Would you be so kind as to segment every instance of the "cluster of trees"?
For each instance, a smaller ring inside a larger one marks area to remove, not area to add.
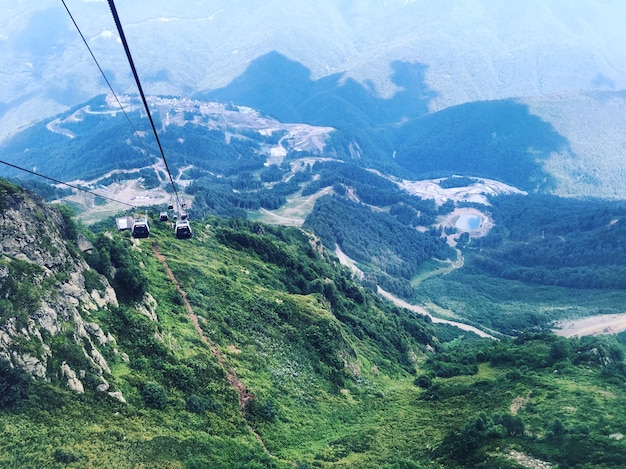
[[[454,209],[454,202],[437,207],[433,199],[424,199],[409,194],[399,188],[395,183],[373,172],[349,163],[329,162],[317,162],[311,170],[320,176],[302,189],[302,195],[308,195],[317,192],[322,188],[332,186],[337,194],[344,196],[348,196],[348,190],[352,191],[365,204],[383,207],[390,206],[390,212],[400,223],[410,226],[428,226],[434,223],[438,215],[445,215]]]
[[[432,258],[445,259],[454,256],[453,252],[438,231],[421,232],[400,223],[395,218],[384,212],[376,212],[365,206],[337,196],[327,196],[319,199],[312,212],[305,221],[304,226],[315,232],[322,240],[327,247],[333,250],[337,244],[350,257],[358,261],[374,265],[391,276],[411,279],[424,262]]]
[[[233,137],[227,144],[224,131],[210,129],[193,124],[186,124],[184,127],[169,126],[163,136],[164,144],[168,153],[172,155],[171,159],[175,168],[179,168],[191,164],[199,168],[228,177],[247,171],[254,171],[263,168],[265,161],[265,156],[258,151],[258,147],[263,141],[263,137],[257,134],[247,135],[245,139]]]
[[[40,196],[46,201],[51,201],[71,194],[72,190],[68,188],[60,188],[44,182],[34,179],[25,178],[21,177],[22,178],[8,179],[13,183]]]
[[[444,179],[439,182],[440,187],[445,189],[452,188],[456,188],[470,186],[480,181],[474,178],[462,176],[452,176]]]
[[[129,179],[134,179],[143,178],[143,185],[145,189],[152,189],[160,186],[161,183],[158,176],[153,168],[144,168],[139,171],[131,173],[115,173],[105,178],[99,180],[98,184],[107,186],[111,184]],[[164,173],[161,177],[165,177]]]
[[[0,357],[0,409],[14,409],[20,405],[24,400],[28,398],[31,378],[28,374],[21,370],[12,366],[5,358]]]
[[[567,339],[548,332],[528,332],[520,332],[515,338],[506,338],[490,342],[479,341],[468,343],[463,347],[452,347],[428,358],[425,364],[427,372],[424,376],[431,378],[448,378],[461,375],[472,375],[478,372],[478,365],[485,363],[497,368],[511,368],[511,379],[519,378],[520,370],[527,372],[551,372],[556,369],[572,366],[582,366],[602,369],[605,377],[611,376],[619,382],[626,382],[626,367],[624,363],[624,347],[615,336],[588,336]]]
[[[118,238],[111,238],[101,234],[96,237],[93,250],[84,256],[89,266],[107,278],[115,290],[118,297],[121,301],[133,302],[141,300],[147,289],[148,283],[148,278],[140,267],[138,261],[131,251],[127,244]]]
[[[446,436],[436,451],[437,456],[450,458],[466,465],[480,462],[480,456],[476,454],[481,447],[493,440],[503,439],[507,437],[523,437],[525,432],[525,425],[520,417],[506,413],[495,413],[489,416],[482,414],[474,418],[459,430]]]
[[[440,401],[461,396],[467,401],[480,402],[486,393],[499,394],[501,386],[517,386],[525,382],[540,397],[547,390],[552,397],[565,392],[552,378],[544,385],[543,377],[554,376],[555,372],[560,376],[594,375],[599,387],[609,383],[621,387],[626,380],[623,345],[613,336],[586,337],[567,339],[548,333],[529,333],[512,338],[489,342],[481,341],[452,347],[429,358],[424,367],[426,372],[415,379],[415,385],[423,389],[422,400]],[[435,456],[453,466],[487,467],[491,451],[495,446],[516,445],[522,444],[538,457],[564,467],[583,466],[621,467],[625,453],[624,446],[606,436],[606,421],[595,415],[581,423],[576,419],[563,419],[545,416],[530,402],[526,411],[516,414],[497,412],[491,413],[477,412],[456,429],[450,432],[434,450]],[[456,381],[452,378],[461,374],[476,374],[471,370],[481,364],[506,372],[499,382],[479,381]],[[526,419],[533,421],[532,434],[527,431]],[[539,397],[533,402],[542,402]],[[590,396],[589,402],[595,402]]]
[[[246,211],[264,208],[270,210],[277,209],[286,203],[286,197],[300,190],[302,184],[312,179],[310,171],[302,171],[295,174],[287,181],[280,182],[289,171],[289,167],[280,167],[275,164],[260,171],[258,177],[248,170],[241,171],[229,177],[219,177],[203,172],[185,189],[186,193],[194,196],[194,216],[217,215],[227,217],[246,218]]]
[[[474,248],[474,255],[469,257],[472,266],[491,275],[536,284],[562,286],[576,288],[601,288],[626,289],[626,248],[624,241],[626,234],[626,204],[612,201],[567,199],[544,195],[513,196],[493,197],[491,211],[496,226],[487,237],[473,240],[470,246]]]
[[[389,205],[397,199],[399,191],[398,186],[391,181],[363,168],[350,163],[330,162],[316,162],[312,168],[312,172],[319,175],[316,180],[308,185],[303,191],[303,195],[310,195],[316,193],[322,188],[332,186],[336,184],[345,184],[353,187],[357,190],[359,197],[364,197],[369,199],[362,201],[374,205]]]
[[[247,218],[246,210],[256,210],[263,208],[270,210],[276,209],[285,204],[287,195],[297,190],[298,186],[292,183],[279,183],[271,188],[262,188],[257,190],[243,191],[234,191],[228,181],[221,181],[217,178],[208,177],[195,181],[186,188],[186,193],[194,196],[194,216],[201,217],[208,215],[215,215],[238,218]]]

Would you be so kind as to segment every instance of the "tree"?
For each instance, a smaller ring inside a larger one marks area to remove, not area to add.
[[[155,382],[147,382],[144,386],[141,393],[143,398],[146,405],[152,408],[159,410],[163,410],[166,405],[168,396],[164,387],[159,384]]]
[[[0,359],[0,408],[5,408],[12,409],[18,406],[21,401],[27,399],[29,391],[30,379],[29,375],[19,369],[13,368],[9,362],[4,359]]]
[[[431,387],[432,385],[432,379],[430,376],[426,375],[422,375],[414,379],[414,384],[419,387],[423,389],[427,389]]]

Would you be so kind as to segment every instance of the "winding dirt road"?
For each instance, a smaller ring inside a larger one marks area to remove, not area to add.
[[[378,294],[391,301],[398,306],[411,310],[423,315],[429,316],[434,324],[448,324],[463,330],[472,332],[482,337],[497,340],[497,338],[473,326],[458,322],[435,317],[430,314],[424,307],[418,305],[414,305],[407,302],[382,289],[379,285],[377,289]]]

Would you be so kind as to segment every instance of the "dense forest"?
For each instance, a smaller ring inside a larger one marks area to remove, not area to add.
[[[415,274],[420,265],[431,258],[444,259],[455,256],[453,250],[449,247],[439,231],[433,230],[423,233],[400,223],[388,213],[375,211],[368,207],[339,196],[326,196],[319,199],[310,215],[306,219],[304,226],[317,234],[331,251],[337,245],[350,257],[359,262],[379,268],[391,276],[409,279]]]
[[[555,131],[550,124],[529,113],[528,107],[513,100],[502,100],[463,104],[418,118],[397,129],[399,143],[396,160],[399,165],[412,172],[419,179],[444,176],[451,173],[499,180],[524,190],[545,192],[553,186],[553,180],[541,167],[541,160],[548,158],[551,152],[558,152],[567,146],[567,140]]]
[[[471,239],[462,248],[464,262],[462,267],[444,275],[430,275],[422,273],[416,280],[412,294],[415,301],[430,303],[441,312],[459,314],[471,321],[513,335],[528,329],[542,330],[562,318],[611,313],[622,313],[626,295],[624,280],[626,260],[623,244],[626,206],[621,202],[592,199],[575,199],[535,194],[525,195],[503,195],[491,198],[489,207],[476,206],[493,217],[494,225],[487,236]]]
[[[626,236],[626,204],[614,201],[566,199],[545,195],[494,197],[490,209],[496,226],[486,237],[472,241],[471,246],[470,266],[495,276],[541,285],[554,285],[582,289],[626,289],[626,249],[624,243]]]

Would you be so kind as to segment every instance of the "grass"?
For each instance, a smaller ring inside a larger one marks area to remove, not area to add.
[[[29,399],[16,411],[0,410],[0,465],[4,467],[155,467],[159,468],[230,467],[318,467],[322,468],[377,467],[519,467],[506,456],[513,449],[546,461],[572,464],[567,452],[586,439],[618,458],[626,453],[626,444],[609,436],[626,432],[626,402],[622,389],[626,378],[608,375],[600,364],[544,363],[552,350],[549,337],[522,342],[488,341],[449,343],[440,355],[412,346],[415,362],[410,370],[392,362],[379,342],[355,336],[355,329],[338,319],[339,310],[319,293],[290,293],[283,284],[281,267],[249,252],[226,247],[214,235],[219,226],[209,225],[194,224],[194,239],[174,240],[170,228],[155,223],[150,239],[140,240],[132,251],[149,280],[148,292],[156,299],[158,323],[143,318],[138,311],[98,311],[90,314],[106,331],[116,328],[113,315],[124,314],[141,319],[125,330],[116,329],[120,351],[129,353],[131,362],[113,361],[109,382],[124,393],[127,405],[91,389],[81,396],[71,392],[61,383],[33,383]],[[525,435],[510,436],[496,425],[492,434],[481,433],[464,461],[445,452],[446,445],[472,437],[476,419],[510,414],[511,403],[518,396],[529,396],[517,413],[527,430]],[[304,332],[310,325],[330,324],[338,328],[340,340],[328,344],[344,358],[343,381],[334,382],[322,354]],[[155,242],[189,299],[205,336],[219,350],[224,364],[223,369],[207,344],[201,342],[175,287],[151,249]],[[268,456],[243,419],[236,393],[225,375],[232,369],[256,401],[247,409],[246,418],[273,456]],[[476,373],[445,378],[434,376],[432,361],[446,356],[458,365],[476,364]],[[140,394],[146,381],[159,383],[168,393],[164,410],[149,408]],[[213,406],[202,413],[189,412],[185,402],[192,394],[204,396]],[[602,460],[603,467],[619,467],[598,453],[590,450],[587,455],[577,453],[583,468]],[[368,296],[364,300],[372,324],[389,315]],[[413,383],[420,375],[432,376],[432,387],[423,390]],[[516,360],[498,365],[480,357],[498,356],[497,352]],[[193,369],[192,381],[181,381],[177,371]],[[563,423],[564,434],[553,436],[554,421]],[[422,283],[428,286],[436,277]]]
[[[312,211],[317,199],[332,192],[332,187],[327,187],[312,195],[306,196],[302,196],[300,191],[291,196],[287,197],[287,202],[277,210],[270,211],[262,209],[259,211],[249,213],[249,219],[256,220],[269,224],[275,224],[289,226],[301,226],[305,219]]]
[[[599,314],[624,312],[622,306],[626,301],[626,292],[621,290],[581,290],[563,287],[527,285],[517,281],[503,279],[460,270],[447,275],[431,277],[421,282],[414,301],[430,304],[434,313],[443,317],[455,318],[462,317],[470,321],[507,333],[532,327],[548,327],[551,322],[561,319],[588,316]]]

